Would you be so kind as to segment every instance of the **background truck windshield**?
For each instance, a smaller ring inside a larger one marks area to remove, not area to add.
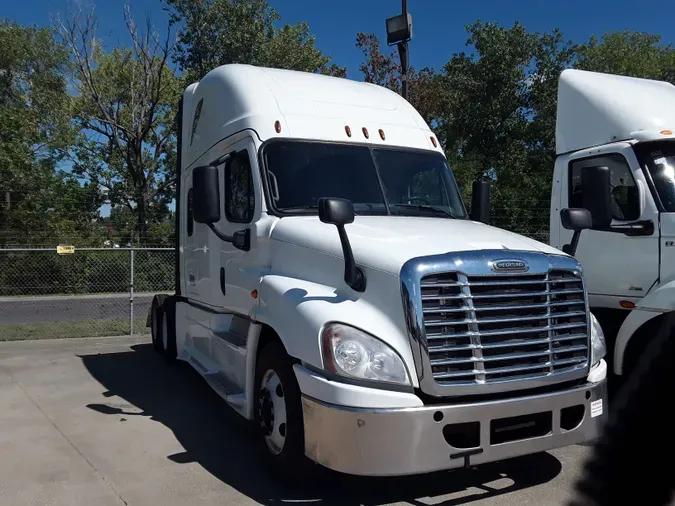
[[[666,212],[675,212],[675,142],[671,141],[659,141],[657,142],[641,144],[636,145],[636,149],[642,165],[647,167],[663,207]]]
[[[265,165],[273,208],[283,213],[316,212],[318,198],[323,197],[337,197],[349,199],[353,202],[356,214],[365,215],[382,215],[433,216],[463,219],[467,217],[453,174],[444,157],[437,153],[402,149],[372,148],[367,146],[297,141],[275,141],[266,146],[264,150]]]

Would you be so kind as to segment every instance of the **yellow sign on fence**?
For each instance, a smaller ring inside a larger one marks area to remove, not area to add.
[[[67,254],[71,254],[75,253],[75,247],[72,245],[57,245],[57,249],[56,250],[59,255]]]

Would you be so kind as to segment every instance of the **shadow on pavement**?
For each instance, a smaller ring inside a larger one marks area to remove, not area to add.
[[[311,484],[295,485],[283,483],[270,474],[264,466],[261,453],[256,449],[251,425],[232,411],[189,366],[167,367],[149,344],[135,345],[127,352],[79,356],[91,375],[107,389],[105,396],[119,396],[143,412],[128,412],[106,404],[89,404],[89,408],[103,414],[123,417],[146,416],[168,427],[186,451],[166,457],[177,463],[196,462],[221,481],[262,504],[276,504],[295,501],[347,505],[376,505],[404,501],[414,505],[425,504],[416,498],[435,498],[434,503],[449,506],[469,503],[474,500],[497,496],[550,481],[561,472],[561,464],[554,456],[544,453],[485,465],[473,470],[458,470],[404,478],[362,478],[329,473],[330,479]],[[442,501],[447,494],[459,494],[454,498]]]

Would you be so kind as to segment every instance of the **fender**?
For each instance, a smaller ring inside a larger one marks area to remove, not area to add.
[[[269,325],[276,331],[290,356],[319,369],[324,369],[320,349],[320,331],[326,322],[336,321],[354,326],[382,340],[399,353],[407,367],[414,387],[418,386],[409,337],[401,330],[406,328],[404,320],[402,303],[397,277],[387,273],[369,271],[370,280],[376,275],[379,279],[370,286],[382,287],[375,296],[378,301],[377,306],[366,297],[347,288],[341,289],[309,281],[274,274],[263,276],[259,291],[260,304],[251,315],[255,321]]]
[[[617,335],[614,353],[614,373],[620,376],[623,372],[624,356],[627,347],[630,340],[643,325],[654,318],[664,313],[675,310],[675,280],[672,280],[667,283],[660,285],[648,294],[636,304],[636,308],[632,310],[621,326]]]

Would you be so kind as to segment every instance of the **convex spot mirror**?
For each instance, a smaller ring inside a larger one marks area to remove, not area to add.
[[[193,169],[193,191],[194,195],[193,199],[194,219],[197,223],[212,224],[220,221],[220,210],[219,181],[218,168],[214,166],[200,166]]]

